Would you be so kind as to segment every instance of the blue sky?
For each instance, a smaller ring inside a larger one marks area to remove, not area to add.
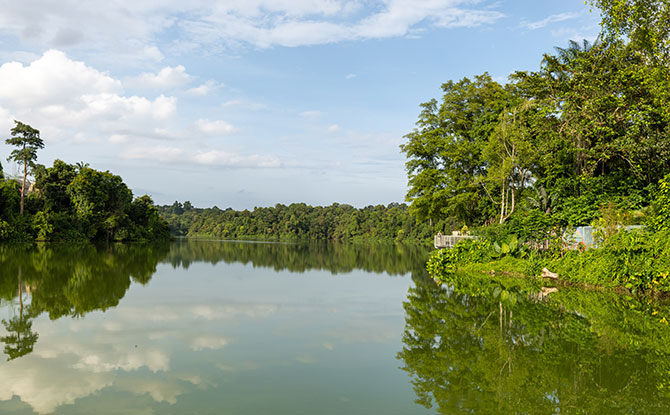
[[[223,1],[137,0],[91,1],[63,0],[0,1],[0,132],[7,136],[15,118],[39,129],[47,147],[39,152],[39,162],[50,165],[56,157],[71,163],[85,161],[92,167],[121,175],[136,195],[150,194],[158,204],[189,200],[196,206],[244,209],[298,201],[320,206],[336,202],[362,206],[404,201],[407,178],[399,147],[417,119],[420,103],[440,96],[441,83],[487,72],[502,83],[514,70],[536,70],[544,54],[573,40],[594,39],[599,31],[600,16],[581,0],[505,1],[467,0],[237,0]],[[7,173],[18,169],[4,160],[12,149],[0,143],[0,159]]]

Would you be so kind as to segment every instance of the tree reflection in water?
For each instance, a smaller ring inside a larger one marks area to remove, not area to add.
[[[614,293],[596,292],[562,288],[543,301],[523,290],[512,290],[496,278],[469,275],[466,286],[439,287],[431,281],[417,281],[404,304],[406,312],[406,327],[403,337],[404,348],[397,356],[405,363],[403,369],[411,375],[418,402],[428,408],[436,404],[439,414],[491,414],[512,413],[535,414],[569,414],[620,413],[651,414],[670,413],[670,330],[664,321],[669,314],[667,305],[646,299],[625,298]]]
[[[385,272],[391,275],[402,275],[411,272],[423,273],[428,250],[409,245],[393,244],[328,244],[324,243],[307,245],[262,243],[181,240],[173,243],[151,244],[69,245],[49,244],[26,247],[12,247],[0,244],[0,299],[11,304],[19,303],[17,316],[2,321],[8,334],[0,339],[5,345],[5,353],[12,359],[30,353],[39,336],[32,331],[32,319],[45,313],[53,320],[63,317],[80,317],[92,311],[116,307],[133,282],[147,285],[160,262],[187,269],[194,262],[218,263],[240,263],[296,272],[318,269],[339,273],[360,269],[372,272]],[[24,304],[25,292],[29,292],[29,305]],[[17,274],[19,290],[17,294]]]
[[[144,284],[148,282],[155,271],[158,263],[168,252],[169,244],[154,245],[118,244],[101,247],[86,244],[78,246],[46,245],[27,247],[0,246],[0,299],[13,304],[18,303],[18,310],[13,317],[2,321],[8,334],[0,339],[5,345],[4,351],[9,361],[32,352],[39,335],[32,331],[32,319],[46,312],[52,320],[65,316],[78,317],[95,310],[104,310],[117,305],[133,281]]]
[[[4,352],[8,356],[8,360],[12,360],[32,352],[34,345],[38,338],[38,334],[32,331],[32,322],[29,318],[34,317],[31,306],[24,307],[23,295],[24,291],[24,287],[22,275],[22,266],[18,267],[18,288],[19,314],[8,320],[3,319],[2,323],[8,333],[6,336],[0,337],[0,341],[5,344]]]

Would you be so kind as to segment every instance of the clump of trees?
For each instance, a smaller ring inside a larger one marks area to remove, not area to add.
[[[160,213],[167,221],[173,234],[180,236],[202,236],[229,239],[252,239],[294,241],[303,240],[339,240],[343,241],[362,240],[384,240],[393,241],[416,240],[424,242],[430,240],[432,231],[428,223],[419,223],[409,212],[408,205],[393,203],[387,206],[379,205],[358,209],[348,205],[335,203],[325,207],[318,206],[314,207],[303,203],[296,203],[288,205],[278,204],[273,207],[257,207],[252,210],[237,211],[230,208],[223,210],[216,207],[206,209],[194,208],[189,201],[159,207]]]
[[[17,147],[8,158],[22,165],[23,173],[21,180],[8,179],[0,180],[0,240],[41,240],[45,241],[66,240],[104,240],[111,241],[164,239],[170,237],[168,225],[160,216],[150,197],[146,195],[136,198],[120,177],[107,171],[98,171],[83,163],[72,165],[57,159],[50,168],[36,163],[38,149],[44,146],[37,130],[16,120],[16,125],[11,131],[13,137],[5,141]],[[34,178],[32,189],[28,191],[26,182],[29,172]]]
[[[407,155],[410,211],[420,220],[434,222],[448,218],[469,226],[492,224],[507,226],[530,221],[548,226],[587,226],[602,215],[602,207],[610,205],[630,213],[629,218],[654,217],[652,202],[659,182],[670,170],[670,22],[667,2],[634,0],[622,1],[597,0],[591,2],[603,11],[603,33],[595,42],[571,42],[567,48],[556,48],[556,53],[544,55],[538,71],[516,71],[504,86],[486,74],[442,84],[442,100],[433,99],[423,104],[417,125],[400,149]]]

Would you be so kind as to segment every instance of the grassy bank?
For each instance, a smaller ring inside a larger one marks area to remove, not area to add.
[[[563,249],[558,246],[545,251],[532,250],[513,237],[508,239],[505,243],[493,242],[487,239],[462,241],[453,248],[436,251],[432,254],[428,262],[428,271],[433,278],[444,283],[451,283],[462,273],[505,275],[523,277],[527,280],[539,280],[544,268],[558,275],[559,280],[567,283],[614,288],[624,288],[634,293],[641,292],[670,292],[670,231],[649,232],[643,230],[617,232],[604,239],[598,247],[581,251]]]

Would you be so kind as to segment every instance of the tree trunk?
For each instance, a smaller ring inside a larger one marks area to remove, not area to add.
[[[24,209],[24,201],[25,187],[27,175],[27,163],[24,162],[24,171],[22,185],[21,191],[20,206],[20,215],[23,215]]]
[[[499,222],[501,225],[504,221],[505,206],[506,196],[506,189],[504,179],[503,180],[501,188],[501,194],[500,215]]]

